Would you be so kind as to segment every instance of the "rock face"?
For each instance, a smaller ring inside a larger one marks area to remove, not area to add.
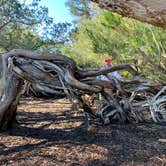
[[[150,24],[164,28],[166,28],[166,1],[164,0],[157,0],[159,1],[153,0],[90,0],[97,3],[98,3],[101,8],[104,8],[111,11],[116,12],[124,16],[129,17],[145,22],[150,23]]]

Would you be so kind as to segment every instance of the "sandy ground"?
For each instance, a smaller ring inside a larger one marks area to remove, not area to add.
[[[78,112],[71,111],[71,105],[66,99],[56,100],[43,100],[25,99],[21,101],[18,109],[17,118],[18,123],[11,129],[0,133],[0,166],[94,166],[166,166],[166,124],[113,124],[105,126],[92,124],[86,129],[79,127],[85,119],[81,110],[77,111]]]

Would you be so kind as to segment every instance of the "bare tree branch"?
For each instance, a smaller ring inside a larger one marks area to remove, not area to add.
[[[123,16],[129,17],[145,22],[150,23],[150,24],[164,28],[166,28],[166,1],[164,0],[157,0],[159,1],[153,0],[139,0],[141,1],[135,0],[90,0],[97,3],[98,3],[100,7],[111,11],[114,12],[116,12],[122,15]]]
[[[127,64],[115,66],[105,70],[95,69],[90,70],[90,69],[84,70],[78,69],[75,62],[71,58],[58,54],[34,52],[20,49],[16,49],[2,55],[3,67],[3,93],[0,102],[0,129],[7,129],[11,124],[14,118],[20,96],[23,93],[28,93],[31,89],[35,94],[50,95],[54,95],[54,97],[63,97],[65,96],[69,98],[71,102],[75,99],[79,101],[82,107],[91,117],[101,119],[103,123],[110,123],[112,119],[123,122],[140,122],[144,120],[143,111],[147,111],[155,122],[166,121],[165,112],[166,112],[164,103],[166,103],[166,88],[161,84],[157,84],[150,81],[138,74],[131,66]],[[103,74],[107,75],[108,73],[117,70],[125,70],[130,72],[133,76],[130,78],[124,78],[121,80],[117,80],[114,76],[109,76],[107,80],[101,80],[95,77]],[[100,103],[100,107],[92,107],[85,101],[82,97],[88,95],[92,96]],[[96,96],[101,95],[101,99]]]

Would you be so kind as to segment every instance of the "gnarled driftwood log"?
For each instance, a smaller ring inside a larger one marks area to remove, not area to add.
[[[109,123],[114,119],[124,122],[139,122],[145,120],[143,112],[145,110],[149,112],[151,119],[155,121],[155,122],[166,121],[165,113],[166,99],[166,89],[165,85],[155,84],[138,74],[130,65],[126,64],[115,66],[105,70],[95,69],[81,69],[77,68],[76,64],[71,58],[58,54],[34,52],[20,49],[16,49],[4,54],[2,57],[3,65],[3,92],[0,103],[0,129],[7,129],[11,124],[14,117],[20,95],[26,92],[30,89],[35,93],[39,92],[45,95],[51,94],[55,96],[68,97],[72,101],[76,99],[80,102],[83,108],[91,117],[100,119],[104,124]],[[117,80],[116,78],[108,76],[107,73],[112,72],[117,70],[125,70],[131,73],[132,77],[130,78],[124,78],[121,80]],[[93,95],[99,101],[100,105],[97,109],[89,106],[82,98],[83,94]],[[107,81],[96,79],[97,75],[104,75],[109,78]],[[102,100],[98,99],[98,94],[101,95]],[[114,91],[108,91],[108,89],[114,89]]]

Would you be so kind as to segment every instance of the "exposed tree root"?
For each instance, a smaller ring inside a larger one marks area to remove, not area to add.
[[[19,98],[22,93],[28,93],[30,91],[36,94],[41,94],[45,96],[50,95],[54,97],[63,97],[65,96],[69,98],[71,102],[78,101],[84,110],[86,112],[93,118],[97,118],[106,124],[113,121],[126,122],[141,122],[145,120],[150,119],[156,122],[166,122],[166,86],[162,84],[156,84],[139,75],[130,65],[126,64],[115,66],[105,70],[95,69],[87,70],[77,68],[76,63],[71,59],[63,55],[47,53],[41,53],[18,49],[4,54],[2,58],[3,62],[3,94],[0,103],[0,129],[5,129],[10,125],[16,111]],[[132,74],[132,78],[124,78],[120,81],[115,78],[106,75],[108,73],[117,70],[126,70]],[[86,94],[93,95],[93,100],[98,103],[98,107],[94,104],[93,106],[89,105],[82,97]],[[108,77],[108,81],[99,80],[95,77],[102,74]],[[146,117],[148,113],[149,117]]]

